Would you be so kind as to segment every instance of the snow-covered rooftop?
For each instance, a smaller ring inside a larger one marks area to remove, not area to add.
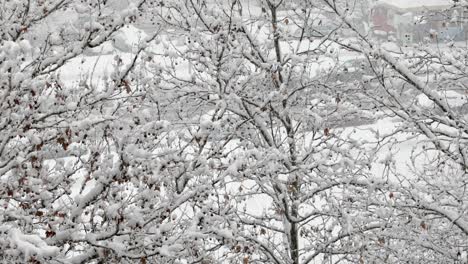
[[[377,5],[384,5],[388,6],[405,11],[430,10],[434,10],[447,8],[453,5],[453,0],[381,0],[377,2]]]

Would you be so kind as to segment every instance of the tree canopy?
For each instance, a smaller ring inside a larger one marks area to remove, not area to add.
[[[468,43],[430,28],[421,41],[409,42],[394,35],[383,36],[372,26],[373,1],[333,0],[115,0],[4,0],[0,4],[0,258],[4,263],[273,263],[282,264],[343,263],[468,263],[468,193]],[[448,29],[467,27],[468,2],[451,0],[450,7],[414,15],[417,24],[435,18]]]

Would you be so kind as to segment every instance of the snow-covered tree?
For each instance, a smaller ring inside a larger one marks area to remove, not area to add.
[[[468,198],[466,191],[466,179],[468,171],[468,71],[468,49],[465,42],[458,42],[443,36],[439,36],[437,29],[429,30],[424,42],[406,46],[399,45],[397,39],[393,42],[383,42],[374,40],[356,30],[356,39],[344,45],[356,52],[363,54],[370,64],[371,69],[358,85],[358,90],[372,101],[372,107],[380,108],[381,118],[391,122],[380,135],[381,145],[387,144],[382,153],[385,174],[388,179],[388,196],[391,206],[386,209],[393,212],[385,216],[392,220],[381,233],[381,244],[367,250],[369,260],[392,263],[408,262],[413,263],[438,263],[452,261],[459,263],[467,263],[467,231],[468,215],[466,209]],[[458,10],[466,10],[468,3],[454,0],[451,9],[439,11],[439,17],[445,18],[441,23],[448,25],[454,21],[451,16],[442,14],[458,14]],[[348,19],[344,8],[334,5],[332,1],[325,1],[349,27],[354,28],[353,23]],[[374,205],[380,207],[385,203],[377,198]],[[426,12],[429,18],[435,12]]]
[[[194,213],[200,216],[201,232],[206,236],[200,238],[205,261],[232,263],[244,262],[283,263],[312,263],[317,260],[341,258],[356,262],[367,243],[367,233],[377,228],[383,228],[387,221],[378,218],[369,207],[373,189],[381,183],[372,177],[369,168],[375,156],[372,147],[352,135],[346,127],[371,120],[373,114],[358,107],[361,98],[343,85],[343,63],[339,46],[333,43],[341,39],[339,32],[348,30],[328,6],[311,1],[166,1],[156,13],[165,26],[172,29],[161,41],[165,50],[154,58],[160,73],[154,96],[159,96],[162,109],[173,108],[171,122],[185,125],[195,150],[196,166],[208,166],[202,175],[213,182],[214,196],[210,201],[212,208],[194,207]],[[182,191],[195,183],[198,177],[183,175],[178,183]],[[160,67],[162,59],[166,67]]]
[[[366,1],[338,0],[123,0],[119,1],[87,0],[4,0],[0,4],[0,261],[11,263],[254,263],[441,263],[449,261],[466,261],[468,227],[466,183],[468,158],[468,50],[465,44],[447,40],[430,31],[426,42],[408,46],[371,38]],[[464,1],[454,1],[455,17],[460,24]],[[447,24],[455,18],[447,15]]]
[[[113,1],[26,1],[1,1],[0,6],[0,124],[0,204],[0,252],[1,261],[8,263],[87,263],[92,259],[114,260],[124,252],[131,258],[140,260],[148,254],[172,255],[182,247],[178,244],[171,247],[157,247],[153,244],[164,239],[162,234],[156,239],[136,239],[137,231],[152,223],[164,224],[163,219],[176,217],[171,212],[171,204],[181,203],[183,198],[165,204],[164,199],[170,199],[170,195],[157,195],[165,190],[155,180],[128,176],[146,168],[138,167],[139,159],[149,158],[149,154],[134,147],[139,136],[158,137],[166,131],[165,122],[146,118],[154,112],[135,112],[144,95],[137,91],[136,71],[141,51],[154,35],[142,40],[135,48],[134,53],[124,57],[117,55],[110,61],[106,71],[97,67],[100,58],[90,65],[87,57],[83,56],[105,48],[124,27],[136,21],[148,6],[144,1],[129,1],[118,9]],[[165,143],[147,142],[151,144],[163,149]],[[154,231],[162,229],[172,230],[166,226]],[[145,208],[152,213],[144,213]]]

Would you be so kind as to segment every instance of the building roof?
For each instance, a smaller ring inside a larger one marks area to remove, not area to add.
[[[399,10],[405,12],[417,11],[430,10],[439,10],[448,8],[453,5],[453,0],[379,0],[376,5],[382,5]]]

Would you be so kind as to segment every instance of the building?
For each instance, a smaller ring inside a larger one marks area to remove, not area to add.
[[[457,41],[464,40],[468,37],[467,31],[468,27],[468,9],[454,6],[453,0],[379,0],[372,6],[371,15],[372,32],[376,35],[385,38],[393,36],[399,41],[403,43],[419,42],[425,39],[440,40],[453,40]]]

